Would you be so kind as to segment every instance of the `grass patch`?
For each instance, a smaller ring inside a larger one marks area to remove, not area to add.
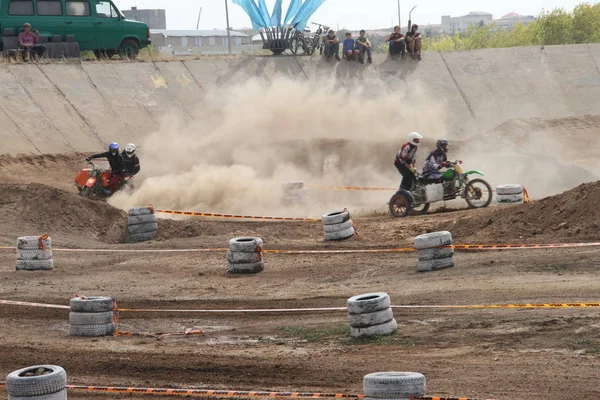
[[[571,343],[570,348],[577,350],[584,350],[584,354],[600,354],[600,341],[591,339],[581,339],[575,341]]]

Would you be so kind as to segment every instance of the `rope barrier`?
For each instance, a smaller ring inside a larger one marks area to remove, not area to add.
[[[313,218],[280,217],[260,216],[253,216],[230,214],[213,213],[197,212],[181,211],[167,210],[158,210],[158,209],[154,212],[176,215],[192,216],[203,217],[222,218],[245,219],[259,220],[282,221],[314,222],[321,222],[321,219]]]

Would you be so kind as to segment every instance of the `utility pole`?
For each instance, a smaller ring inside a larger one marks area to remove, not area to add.
[[[231,45],[230,28],[229,23],[228,4],[228,0],[225,0],[226,20],[227,26],[226,31],[227,29],[228,48],[229,53],[230,55],[232,54]]]
[[[400,0],[397,0],[398,9],[398,13],[399,23],[398,25],[401,27],[402,22],[401,21],[401,15]]]

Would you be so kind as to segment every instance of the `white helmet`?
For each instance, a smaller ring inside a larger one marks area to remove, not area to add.
[[[409,144],[410,143],[415,146],[419,147],[420,145],[420,140],[424,139],[423,138],[419,133],[415,132],[411,132],[408,136],[409,140]],[[416,140],[419,140],[419,142],[414,141]]]
[[[136,148],[135,144],[131,143],[129,143],[125,148],[125,154],[129,159],[135,152]]]

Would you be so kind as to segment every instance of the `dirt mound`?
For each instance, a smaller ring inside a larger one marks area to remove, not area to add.
[[[25,185],[0,183],[0,224],[3,228],[0,238],[3,242],[13,244],[16,236],[29,235],[34,235],[46,233],[58,239],[57,243],[73,246],[88,245],[92,242],[115,243],[122,242],[125,238],[127,221],[126,214],[120,210],[100,201],[91,201],[80,197],[76,194],[67,192],[63,190],[36,183]]]
[[[451,231],[456,240],[463,243],[517,243],[521,242],[528,243],[538,242],[543,243],[583,242],[600,241],[600,210],[598,206],[598,199],[600,195],[600,181],[591,183],[583,184],[569,191],[528,204],[518,206],[498,207],[483,215],[471,216],[466,216],[452,222],[443,224],[439,229]]]

